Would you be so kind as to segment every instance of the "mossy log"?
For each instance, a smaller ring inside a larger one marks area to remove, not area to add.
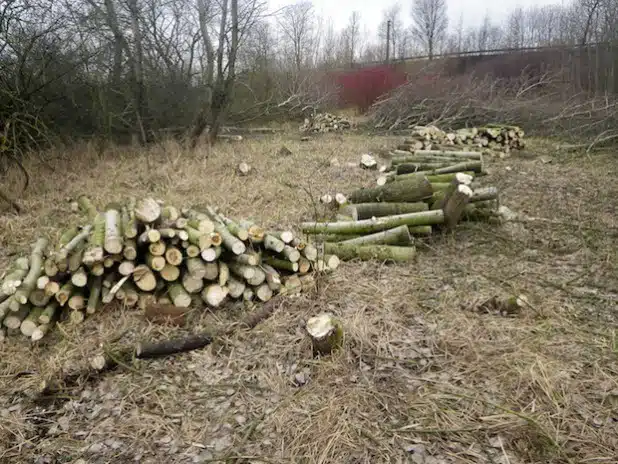
[[[306,222],[301,224],[302,231],[309,234],[329,233],[346,234],[358,234],[362,235],[390,229],[401,225],[412,226],[420,226],[438,224],[443,223],[444,219],[443,213],[439,210],[434,211],[426,211],[396,215],[364,220],[344,222],[326,223]]]
[[[354,245],[338,243],[327,243],[323,244],[325,253],[337,255],[342,260],[351,260],[357,258],[361,260],[374,260],[387,261],[404,262],[412,260],[416,255],[416,249],[412,246],[402,247],[404,246],[380,245]]]
[[[359,203],[386,202],[419,202],[431,198],[433,191],[431,184],[427,178],[421,175],[388,183],[382,186],[361,189],[354,192],[349,196],[349,201],[354,204]]]

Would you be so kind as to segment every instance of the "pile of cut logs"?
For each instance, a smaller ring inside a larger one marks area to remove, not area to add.
[[[351,123],[344,118],[328,113],[318,113],[310,119],[305,119],[304,124],[300,126],[300,131],[304,133],[318,133],[337,132],[351,129]]]
[[[391,163],[391,171],[379,177],[377,186],[359,189],[346,196],[338,193],[334,202],[330,195],[323,197],[322,202],[337,205],[337,222],[306,222],[301,224],[302,231],[313,236],[316,241],[323,242],[324,252],[335,255],[344,260],[356,258],[401,261],[408,261],[415,256],[414,236],[427,236],[432,234],[434,229],[451,230],[462,220],[485,219],[495,217],[499,204],[498,189],[492,186],[480,187],[477,179],[485,174],[482,152],[450,151],[418,151],[394,154]]]
[[[524,149],[524,131],[517,126],[494,124],[489,124],[483,127],[464,128],[449,132],[443,131],[435,126],[411,126],[412,131],[410,135],[398,149],[407,151],[424,150],[438,150],[456,145],[473,146],[495,151],[501,151],[508,153],[513,149]]]
[[[2,279],[0,286],[0,337],[18,332],[36,341],[42,339],[57,321],[80,322],[114,300],[121,302],[124,307],[138,307],[144,310],[153,305],[170,304],[182,308],[206,304],[210,307],[218,307],[227,299],[266,302],[276,293],[295,293],[311,287],[313,282],[312,268],[329,270],[339,265],[336,258],[319,259],[316,247],[299,239],[290,231],[266,231],[251,221],[235,221],[211,207],[178,209],[151,198],[132,199],[123,204],[110,203],[100,212],[86,196],[81,196],[73,205],[81,214],[81,224],[70,228],[61,235],[56,247],[51,247],[48,238],[39,238],[33,246],[30,256],[17,258]]]

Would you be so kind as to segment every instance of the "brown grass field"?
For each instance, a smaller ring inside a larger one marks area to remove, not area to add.
[[[104,347],[222,326],[241,317],[241,308],[201,311],[193,327],[173,328],[148,324],[138,311],[106,310],[76,327],[64,326],[37,348],[17,338],[6,339],[0,350],[0,463],[198,463],[221,462],[268,463],[544,463],[618,463],[618,186],[618,157],[557,152],[547,140],[529,140],[529,148],[506,159],[490,161],[488,182],[500,188],[502,203],[515,211],[552,220],[529,223],[462,223],[456,231],[418,244],[417,262],[405,265],[349,261],[319,280],[318,291],[282,301],[273,315],[252,330],[241,331],[202,350],[154,361],[139,361],[83,382],[55,397],[34,403],[33,396],[43,379],[78,367]],[[297,133],[221,144],[211,152],[183,153],[173,142],[147,150],[113,149],[99,157],[92,149],[48,155],[51,171],[35,158],[27,162],[33,181],[21,201],[25,211],[20,217],[6,211],[0,215],[0,269],[4,269],[14,253],[24,253],[39,233],[54,239],[74,218],[67,199],[86,192],[98,206],[130,195],[151,194],[178,205],[206,202],[217,205],[234,217],[253,217],[266,225],[291,227],[314,216],[314,200],[325,192],[345,192],[373,183],[376,173],[329,165],[330,158],[354,162],[369,148],[392,146],[400,138],[327,135],[302,144]],[[303,321],[324,309],[341,316],[346,330],[345,348],[331,357],[312,359],[309,343],[301,330]],[[509,317],[472,311],[476,304],[493,296],[526,295],[531,305]],[[246,179],[236,176],[233,169],[243,159],[256,169]],[[294,155],[280,160],[275,153],[283,142]],[[552,163],[541,162],[540,155],[551,157]]]

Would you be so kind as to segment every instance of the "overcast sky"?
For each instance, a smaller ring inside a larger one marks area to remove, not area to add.
[[[461,14],[463,13],[464,27],[468,25],[472,26],[480,24],[487,11],[496,23],[503,21],[511,10],[519,6],[525,9],[534,5],[560,4],[565,0],[447,0],[450,22],[452,26],[458,23]],[[357,10],[361,13],[362,23],[368,27],[371,34],[369,41],[375,40],[375,34],[382,17],[382,11],[387,7],[397,2],[395,1],[363,0],[313,0],[312,2],[316,11],[324,17],[332,18],[336,29],[341,29],[345,27],[352,11]],[[402,12],[405,16],[404,21],[406,25],[410,23],[409,17],[410,6],[413,0],[401,0]],[[285,0],[268,0],[272,10],[295,3],[295,1]]]

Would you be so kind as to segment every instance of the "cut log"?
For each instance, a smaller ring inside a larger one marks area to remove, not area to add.
[[[89,314],[94,314],[97,310],[98,306],[100,302],[103,278],[102,276],[98,276],[91,281],[89,289],[90,291],[87,304],[86,311]]]
[[[74,290],[74,285],[69,281],[64,284],[56,294],[55,297],[56,301],[58,302],[60,306],[64,306],[66,304]]]
[[[267,233],[264,237],[264,249],[273,251],[277,253],[281,253],[285,247],[285,243],[281,240],[274,236]]]
[[[186,230],[190,236],[188,242],[198,247],[200,252],[212,246],[212,241],[209,234],[204,233],[192,227],[187,226]]]
[[[161,215],[161,207],[159,203],[155,200],[151,198],[144,198],[139,200],[138,200],[135,206],[134,212],[136,219],[143,223],[149,224],[155,222]]]
[[[219,274],[218,277],[218,281],[219,285],[223,287],[224,286],[226,285],[230,275],[230,271],[229,266],[224,262],[219,260],[218,265]]]
[[[443,167],[431,170],[423,171],[422,174],[426,176],[431,176],[441,174],[455,173],[459,172],[472,171],[479,174],[484,172],[483,165],[482,161],[467,161],[469,162],[458,163],[447,167]]]
[[[223,223],[215,222],[215,232],[221,235],[222,241],[222,245],[236,255],[240,255],[246,252],[246,247],[244,243],[237,237],[232,234]]]
[[[217,284],[212,284],[203,289],[201,294],[203,301],[207,304],[212,307],[217,307],[221,305],[227,297],[229,291],[226,287],[222,287]]]
[[[241,255],[231,257],[231,261],[241,264],[244,264],[252,266],[256,266],[260,264],[261,258],[260,254],[252,251],[248,251]]]
[[[48,324],[52,322],[57,315],[59,306],[57,301],[54,300],[48,303],[41,313],[38,318],[38,324]]]
[[[412,238],[409,232],[408,226],[403,225],[394,228],[372,234],[366,235],[340,242],[343,245],[367,245],[371,244],[394,245],[406,246],[412,243]]]
[[[186,291],[190,294],[196,294],[200,292],[203,288],[204,284],[203,278],[197,277],[196,275],[189,273],[185,273],[182,277],[182,284]]]
[[[269,232],[269,235],[275,237],[280,240],[286,244],[290,244],[294,238],[294,235],[292,231],[280,231],[276,232]]]
[[[314,261],[316,260],[318,255],[318,251],[316,247],[314,245],[307,243],[301,251],[301,253],[304,257],[310,261]]]
[[[348,205],[340,209],[341,213],[352,217],[356,221],[358,220],[369,219],[373,217],[380,217],[427,211],[429,206],[424,202],[413,202],[411,203],[363,203]]]
[[[120,263],[118,267],[118,271],[120,275],[125,276],[132,274],[135,268],[135,264],[133,261],[129,261],[125,260]]]
[[[221,255],[222,249],[221,247],[213,247],[208,249],[204,250],[200,253],[202,259],[207,262],[213,262]],[[189,255],[188,251],[187,249],[187,254]]]
[[[68,273],[73,273],[77,272],[80,267],[82,267],[83,262],[83,258],[86,246],[82,243],[75,248],[71,253],[68,258],[66,262],[67,266]]]
[[[34,244],[30,259],[30,267],[20,286],[13,295],[13,299],[21,304],[27,304],[30,293],[36,288],[37,279],[42,275],[43,255],[48,244],[48,240],[45,238],[39,238]]]
[[[257,267],[244,264],[236,263],[230,263],[229,268],[232,273],[248,281],[254,277],[256,273]]]
[[[131,239],[126,239],[124,245],[123,254],[124,258],[130,261],[134,261],[137,257],[137,246],[135,240]]]
[[[246,279],[249,284],[255,287],[260,285],[264,282],[266,278],[266,274],[261,268],[257,267],[254,268],[254,273],[251,277]]]
[[[169,340],[162,342],[143,344],[138,344],[135,351],[135,354],[138,359],[151,359],[194,350],[202,348],[209,345],[212,341],[212,336],[207,334],[197,334],[181,339]]]
[[[126,239],[133,239],[137,237],[138,233],[138,228],[136,219],[134,214],[133,205],[130,205],[130,207],[123,207],[120,212],[121,214],[121,221],[123,234]]]
[[[273,294],[273,292],[268,285],[269,284],[263,283],[262,285],[258,286],[255,290],[255,295],[260,301],[264,302],[268,301],[272,298]]]
[[[240,240],[245,241],[249,238],[249,234],[248,230],[229,218],[221,217],[222,220],[229,231]]]
[[[21,286],[24,279],[29,274],[29,262],[27,258],[20,258],[14,262],[12,267],[3,280],[0,289],[0,300],[3,300],[16,293],[19,286]],[[36,285],[39,286],[39,280],[46,276],[40,276],[37,280]]]
[[[276,269],[284,270],[292,272],[298,272],[299,267],[297,262],[292,262],[271,257],[266,257],[263,259],[263,263],[268,265]]]
[[[285,244],[284,248],[281,253],[288,261],[294,262],[298,262],[301,256],[300,252],[295,248]]]
[[[169,286],[168,293],[172,301],[175,306],[185,308],[190,306],[192,302],[191,296],[180,283],[174,283]]]
[[[36,284],[36,288],[40,290],[44,290],[47,285],[50,281],[50,279],[49,277],[45,275],[41,275],[37,280]]]
[[[42,324],[37,327],[33,332],[31,336],[31,340],[34,342],[38,341],[44,338],[45,335],[50,331],[53,326],[53,323],[49,323],[47,324]]]
[[[60,290],[60,285],[58,282],[54,281],[49,281],[44,290],[45,294],[49,296],[55,296],[58,291]]]
[[[122,252],[123,244],[123,239],[121,227],[121,220],[119,211],[115,209],[108,209],[105,214],[105,227],[104,250],[111,254],[118,254]]]
[[[71,281],[75,287],[84,287],[87,285],[88,281],[88,275],[83,267],[81,267],[74,273],[73,273],[71,277]]]
[[[349,234],[366,234],[394,228],[401,225],[414,226],[440,224],[445,220],[441,210],[410,213],[356,221],[328,223],[323,223],[309,222],[301,223],[301,228],[305,233],[312,234],[326,233]]]
[[[164,281],[171,282],[175,282],[180,276],[180,268],[169,263],[165,263],[164,267],[159,272]]]
[[[38,307],[33,307],[28,314],[25,319],[21,322],[20,329],[21,333],[26,336],[30,337],[34,331],[39,325],[38,320],[44,308]]]
[[[155,271],[160,271],[165,267],[166,263],[165,258],[162,256],[155,256],[149,253],[147,255],[146,253],[145,261],[148,267]]]
[[[172,239],[176,237],[177,233],[175,229],[173,228],[162,228],[158,229],[160,234],[162,238],[168,239]]]
[[[177,208],[168,205],[161,208],[161,217],[167,221],[172,222],[173,222],[177,221],[180,216],[180,213]]]
[[[218,278],[219,271],[219,267],[217,262],[207,262],[209,263],[205,263],[205,271],[204,280],[213,281],[217,280]]]
[[[246,287],[244,282],[230,275],[227,282],[227,287],[229,294],[231,298],[237,299],[243,296],[243,293]]]
[[[299,267],[299,271],[297,271],[301,274],[305,274],[308,273],[311,269],[311,261],[304,257],[301,257],[298,262]]]
[[[495,187],[486,187],[484,188],[480,188],[473,191],[473,195],[469,202],[476,202],[492,200],[498,200],[499,196],[499,190]]]
[[[19,329],[22,323],[30,313],[31,307],[29,303],[25,304],[20,304],[18,310],[8,313],[5,317],[3,321],[4,326],[10,329]]]
[[[457,224],[461,218],[469,201],[473,194],[473,192],[469,186],[460,183],[455,191],[451,194],[446,202],[443,210],[445,219],[444,224],[448,229],[453,229]]]
[[[161,240],[156,242],[148,244],[148,250],[152,255],[157,256],[164,256],[165,254],[166,248],[166,244]]]
[[[428,225],[426,226],[409,226],[408,229],[411,235],[421,235],[425,236],[433,234],[432,233],[432,227]]]
[[[349,196],[349,201],[354,204],[359,203],[384,202],[419,202],[431,198],[433,191],[431,184],[425,176],[415,176],[415,177],[399,181],[388,183],[379,187],[361,189],[354,192]]]
[[[348,199],[347,198],[344,194],[340,193],[336,193],[335,198],[335,202],[340,206],[342,206],[348,203]]]
[[[271,266],[267,264],[262,264],[261,267],[264,272],[265,272],[266,276],[266,281],[270,288],[274,291],[278,291],[281,287],[282,283],[281,284],[281,279],[279,273]]]
[[[244,291],[242,296],[244,301],[249,302],[250,302],[254,299],[255,295],[255,294],[252,288],[248,287],[246,287]]]
[[[186,265],[188,273],[192,276],[198,279],[203,279],[206,274],[206,263],[200,258],[190,258],[186,260]]]
[[[342,260],[351,260],[357,258],[361,260],[373,260],[386,261],[405,262],[414,259],[416,252],[415,247],[411,246],[406,247],[386,245],[350,245],[339,243],[324,243],[324,247],[325,253],[337,255]]]
[[[46,294],[44,290],[34,289],[29,296],[29,301],[33,306],[38,307],[43,307],[51,300],[51,296]]]
[[[444,190],[444,195],[439,196],[437,200],[432,203],[432,209],[444,209],[445,206],[449,199],[454,193],[457,189],[459,185],[464,185],[468,186],[472,183],[473,177],[462,173],[456,173],[454,177]],[[439,189],[435,189],[436,191]]]
[[[145,265],[140,265],[135,268],[133,275],[133,279],[137,287],[141,290],[147,292],[153,291],[156,288],[157,282],[155,275],[149,267]]]
[[[86,308],[86,299],[83,293],[79,292],[74,292],[69,299],[66,305],[71,309],[75,311],[80,311]]]
[[[329,313],[323,313],[308,320],[306,324],[306,330],[311,340],[313,353],[315,355],[327,355],[342,347],[344,336],[343,328],[341,322],[333,315]]]
[[[172,246],[167,248],[165,252],[165,258],[168,263],[175,266],[180,266],[183,261],[183,256],[181,251],[177,248]]]
[[[147,245],[151,243],[157,243],[161,238],[161,233],[156,229],[148,228],[138,237],[137,242],[140,245]]]

